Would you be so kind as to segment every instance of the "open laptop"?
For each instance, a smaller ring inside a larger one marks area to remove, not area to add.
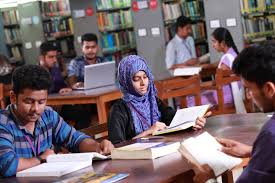
[[[112,62],[106,62],[98,64],[88,65],[85,66],[84,73],[84,87],[78,87],[77,90],[82,90],[98,88],[111,85],[114,85],[115,83],[116,66],[115,61],[110,61]]]

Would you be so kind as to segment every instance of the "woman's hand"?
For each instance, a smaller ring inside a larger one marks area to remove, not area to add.
[[[206,122],[206,118],[210,116],[211,116],[212,112],[210,111],[206,113],[203,117],[199,117],[197,118],[194,126],[193,127],[194,130],[199,130],[203,128],[205,126]]]
[[[59,94],[64,95],[69,93],[73,91],[72,90],[71,88],[63,88],[59,90]]]
[[[134,139],[141,138],[152,134],[157,131],[162,130],[166,128],[167,128],[166,124],[162,122],[157,121],[156,123],[147,130],[138,135],[133,138]]]

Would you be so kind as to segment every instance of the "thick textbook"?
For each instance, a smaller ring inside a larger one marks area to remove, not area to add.
[[[227,170],[229,170],[238,165],[242,162],[241,158],[234,157],[221,152],[221,149],[222,145],[217,142],[216,139],[207,132],[205,132],[200,135],[196,137],[192,137],[185,140],[181,143],[179,150],[180,153],[193,164],[198,167],[200,167],[200,165],[207,164],[213,169],[216,176],[220,175]]]
[[[138,142],[129,145],[118,148],[115,148],[111,153],[112,160],[113,159],[153,159],[170,154],[171,153],[177,152],[178,149],[180,144],[179,142]]]
[[[206,113],[210,106],[211,105],[204,105],[200,106],[196,106],[182,109],[177,110],[177,111],[172,121],[168,127],[166,129],[154,132],[153,135],[159,135],[177,131],[183,130],[191,127],[195,125],[195,120],[196,122],[197,117],[202,117]]]
[[[63,154],[49,155],[47,159],[47,163],[44,163],[39,165],[19,172],[17,172],[16,177],[43,177],[47,176],[58,177],[81,169],[92,165],[92,160],[95,159],[108,159],[108,157],[100,154],[98,153],[92,152],[94,153],[79,153]]]
[[[185,66],[187,67],[177,68],[175,69],[173,73],[174,76],[188,76],[192,75],[199,74],[199,73],[202,69],[201,67],[197,66]]]

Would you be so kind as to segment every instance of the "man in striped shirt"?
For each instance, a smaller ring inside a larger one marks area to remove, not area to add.
[[[66,148],[72,152],[90,152],[94,151],[104,154],[108,154],[113,148],[112,142],[104,140],[100,143],[97,142],[90,137],[82,133],[77,131],[66,123],[56,112],[46,105],[48,94],[48,90],[50,87],[52,82],[48,71],[39,66],[29,66],[23,66],[15,70],[12,79],[13,88],[10,94],[11,103],[6,110],[0,111],[0,174],[5,177],[14,175],[19,171],[38,165],[44,162],[49,155],[54,154],[52,147],[55,146],[61,146]]]

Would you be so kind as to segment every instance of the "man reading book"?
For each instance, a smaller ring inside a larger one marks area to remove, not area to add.
[[[264,44],[265,45],[249,47],[243,50],[236,59],[233,64],[233,70],[236,74],[240,75],[245,88],[247,88],[256,105],[264,112],[270,112],[275,110],[275,42],[270,41]],[[223,146],[222,151],[228,154],[244,158],[247,157],[251,158],[248,164],[236,182],[239,183],[247,183],[251,182],[256,183],[269,183],[274,182],[275,178],[275,113],[268,122],[266,122],[259,134],[252,147],[233,140],[225,139],[217,139]],[[194,178],[195,182],[216,182],[212,169],[207,165],[203,165],[201,170],[196,171],[196,174]]]
[[[40,66],[27,65],[29,66],[23,66],[15,70],[12,77],[12,90],[10,93],[11,104],[6,109],[0,111],[0,174],[5,177],[14,175],[19,171],[36,166],[44,162],[49,155],[54,154],[52,147],[55,146],[62,146],[73,152],[98,152],[104,154],[108,154],[113,148],[112,142],[104,140],[100,143],[97,142],[90,137],[82,133],[77,131],[66,123],[56,112],[49,107],[46,106],[49,89],[52,81],[49,72]]]

